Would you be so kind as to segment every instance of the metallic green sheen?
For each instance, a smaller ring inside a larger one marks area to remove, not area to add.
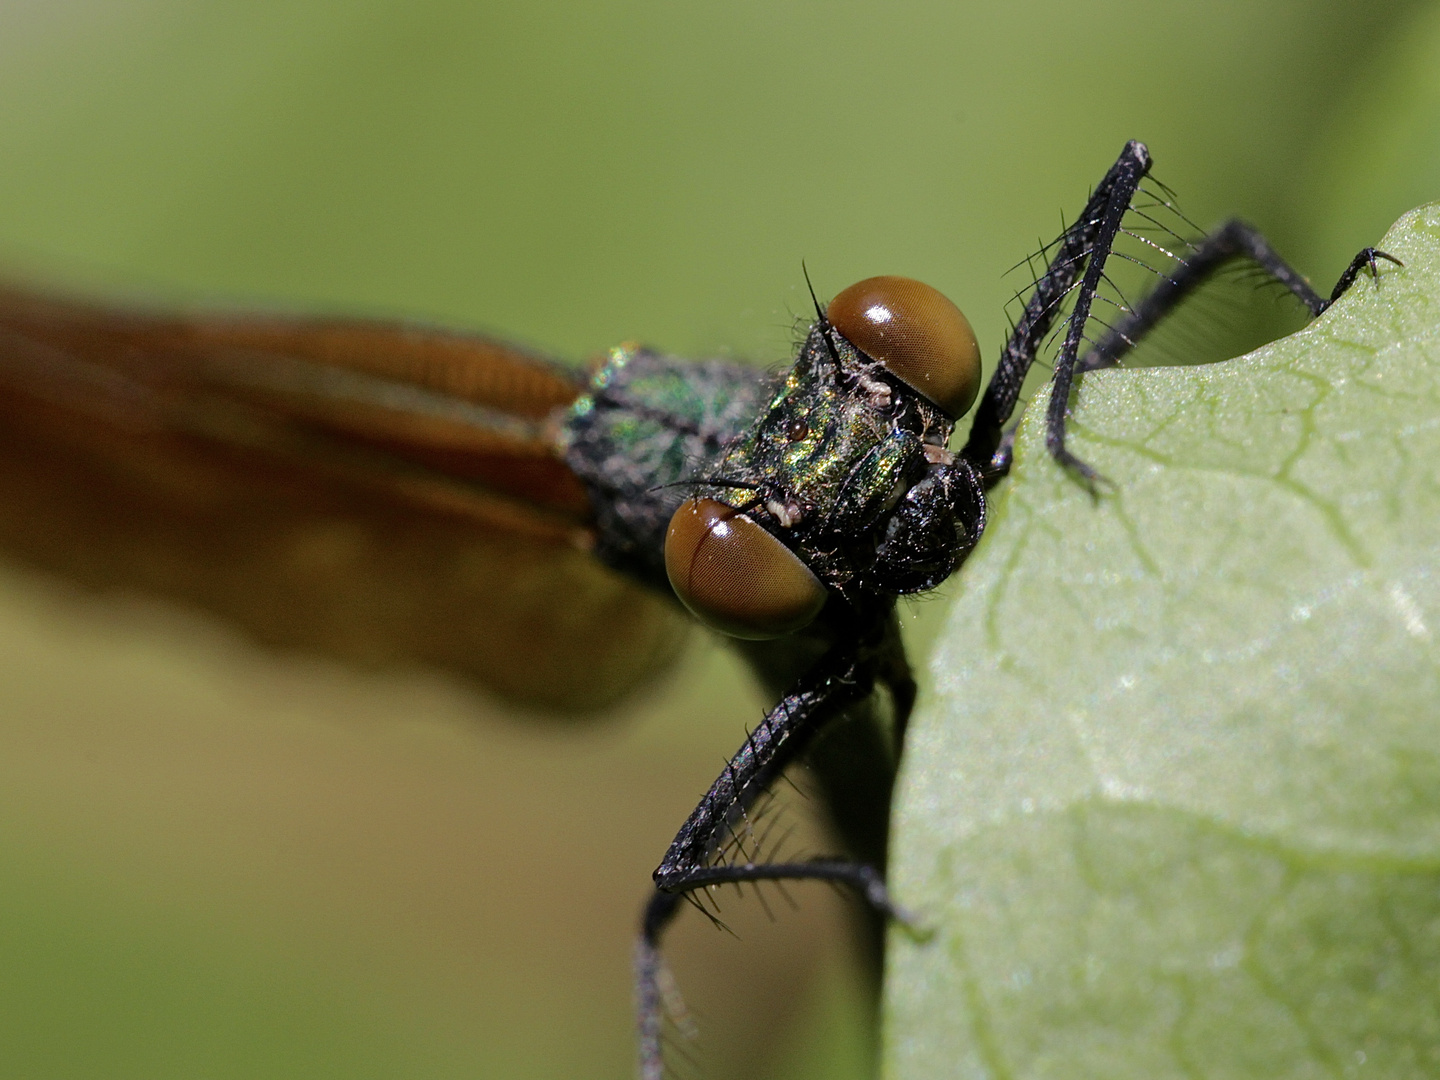
[[[860,571],[877,538],[868,536],[925,469],[924,443],[943,447],[953,426],[945,414],[835,334],[829,344],[818,330],[812,330],[797,360],[770,401],[766,411],[724,455],[716,470],[730,485],[716,483],[712,496],[742,509],[791,546],[828,583],[840,588]]]
[[[727,361],[689,362],[631,345],[616,348],[593,377],[588,392],[568,408],[559,437],[566,462],[589,489],[598,527],[595,553],[600,559],[665,591],[670,591],[663,563],[664,536],[671,515],[692,489],[683,482],[713,476],[718,459],[754,422],[775,389],[776,378],[752,367]]]

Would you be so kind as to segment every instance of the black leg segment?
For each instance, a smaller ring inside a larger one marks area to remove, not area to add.
[[[661,936],[678,911],[684,897],[679,892],[665,892],[657,890],[646,905],[642,919],[642,931],[635,955],[641,1080],[664,1080],[665,1070],[663,1034],[665,1017],[664,964],[659,947]],[[713,866],[695,874],[686,886],[687,890],[722,884],[767,881],[821,880],[848,886],[882,918],[913,926],[913,916],[892,901],[881,873],[871,866],[842,860],[818,860],[810,862]]]
[[[1400,260],[1389,254],[1373,247],[1366,247],[1357,253],[1338,280],[1325,306],[1337,301],[1353,284],[1361,270],[1367,268],[1374,279],[1378,281],[1378,259],[1384,259],[1399,267],[1404,265]]]
[[[1224,265],[1238,257],[1254,262],[1305,304],[1313,317],[1320,314],[1352,285],[1361,270],[1367,268],[1377,275],[1379,258],[1400,264],[1393,256],[1374,248],[1365,248],[1354,257],[1327,300],[1314,291],[1306,279],[1278,254],[1258,230],[1243,221],[1231,220],[1201,240],[1187,257],[1102,338],[1078,366],[1082,372],[1113,365],[1140,342],[1149,331]]]
[[[850,707],[869,698],[879,680],[889,684],[895,699],[897,728],[907,716],[915,692],[899,636],[892,600],[862,620],[858,632],[843,634],[752,731],[676,836],[654,876],[657,890],[646,906],[636,955],[637,1005],[639,1012],[641,1075],[647,1080],[663,1077],[664,1002],[660,940],[687,893],[719,884],[790,880],[825,880],[851,887],[879,914],[887,919],[899,914],[885,891],[882,867],[853,861],[833,860],[765,864],[753,861],[747,839],[747,811],[813,743],[818,735]],[[716,855],[732,840],[745,861],[737,863],[717,863]]]
[[[1151,164],[1144,144],[1130,142],[1095,191],[1078,220],[1060,238],[1054,257],[1035,285],[982,400],[962,455],[994,482],[1008,469],[1010,439],[1003,430],[1015,408],[1023,381],[1068,295],[1073,291],[1075,299],[1055,368],[1047,415],[1046,446],[1057,461],[1074,472],[1093,490],[1099,475],[1065,448],[1065,427],[1074,375],[1114,364],[1219,268],[1238,257],[1250,260],[1283,285],[1316,317],[1341,296],[1365,268],[1375,277],[1380,259],[1399,264],[1399,259],[1370,247],[1356,254],[1327,299],[1318,294],[1300,273],[1279,256],[1260,232],[1243,221],[1232,220],[1206,236],[1081,359],[1078,351],[1124,215]]]
[[[1007,344],[975,414],[970,436],[960,455],[984,471],[1001,443],[1003,429],[1016,407],[1024,379],[1070,292],[1084,273],[1066,343],[1071,355],[1067,365],[1064,350],[1057,365],[1055,397],[1063,403],[1067,397],[1081,332],[1119,224],[1152,160],[1144,144],[1131,140],[1095,190],[1077,221],[1063,235],[1045,273],[1040,277]],[[1057,443],[1063,449],[1063,414]]]

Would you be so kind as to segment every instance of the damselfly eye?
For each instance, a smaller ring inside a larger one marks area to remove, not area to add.
[[[714,499],[691,499],[682,504],[671,519],[665,542],[665,562],[670,583],[685,606],[706,624],[729,635],[751,639],[778,637],[810,623],[825,605],[826,587],[790,549],[743,513]]]
[[[974,401],[980,382],[980,356],[973,330],[962,312],[938,290],[913,279],[893,275],[868,278],[842,291],[828,304],[827,320],[857,348],[882,364],[889,372],[928,398],[952,417],[962,416]]]

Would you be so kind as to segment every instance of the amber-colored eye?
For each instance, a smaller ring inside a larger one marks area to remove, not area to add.
[[[954,418],[963,415],[974,401],[980,382],[980,356],[973,330],[962,312],[938,290],[913,279],[895,276],[880,276],[863,280],[839,293],[827,307],[827,319],[844,337],[902,381],[921,393]]]
[[[751,639],[775,638],[809,624],[825,605],[826,587],[790,549],[743,513],[714,499],[689,499],[675,512],[668,528],[665,545],[666,570],[671,584],[680,600],[707,625],[732,636]]]

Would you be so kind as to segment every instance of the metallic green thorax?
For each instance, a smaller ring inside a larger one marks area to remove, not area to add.
[[[950,573],[979,535],[985,506],[978,474],[944,450],[954,421],[831,329],[815,326],[802,344],[795,365],[782,379],[727,361],[687,362],[631,346],[617,349],[564,419],[562,440],[566,461],[589,488],[597,517],[597,555],[609,564],[666,590],[663,549],[668,521],[682,500],[708,495],[741,510],[797,553],[826,585],[852,602],[862,594],[891,595],[931,588]]]
[[[943,449],[954,423],[943,412],[832,331],[816,328],[810,332],[794,365],[760,417],[723,455],[704,493],[741,509],[791,546],[824,582],[843,592],[871,567],[891,514],[913,486],[923,481],[932,465],[949,457]]]
[[[716,460],[755,422],[778,379],[756,368],[728,361],[687,361],[630,345],[616,348],[592,379],[588,393],[577,400],[563,421],[561,439],[566,462],[588,487],[597,517],[597,556],[609,564],[668,592],[663,556],[664,535],[672,513],[692,491],[683,481],[713,473]]]

